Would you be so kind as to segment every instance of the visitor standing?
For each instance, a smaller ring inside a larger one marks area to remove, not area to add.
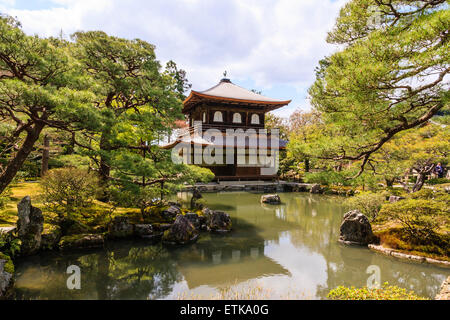
[[[444,170],[440,162],[439,164],[438,162],[437,166],[436,166],[434,171],[435,173],[438,177],[439,178],[443,178],[444,174]]]

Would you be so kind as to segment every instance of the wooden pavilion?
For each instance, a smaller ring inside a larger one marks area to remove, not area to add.
[[[215,129],[220,131],[225,136],[227,129],[241,129],[245,131],[253,128],[257,133],[261,129],[265,129],[265,117],[266,113],[280,108],[289,104],[291,100],[282,101],[266,97],[257,93],[247,90],[234,84],[228,79],[224,78],[215,86],[205,91],[196,91],[192,90],[189,96],[183,103],[183,112],[186,116],[189,124],[189,141],[193,144],[201,144],[205,146],[214,142],[197,139],[192,136],[198,125],[201,124],[201,130],[203,134],[210,129]],[[202,164],[200,165],[210,169],[216,176],[216,180],[273,180],[277,175],[265,175],[261,173],[261,165],[237,165],[236,161],[232,164],[213,164],[215,165]],[[278,147],[271,148],[270,139],[266,149],[277,149],[276,152],[285,148],[287,141],[282,140],[278,140]],[[174,142],[163,147],[172,148],[183,140],[182,136]],[[247,140],[245,147],[248,155],[248,149],[252,148]],[[225,142],[221,142],[219,146],[226,147]]]

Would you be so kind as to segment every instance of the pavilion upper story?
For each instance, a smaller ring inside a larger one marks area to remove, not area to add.
[[[190,127],[193,128],[195,122],[201,122],[203,130],[214,128],[224,130],[231,128],[241,128],[246,129],[250,128],[259,129],[264,129],[265,114],[289,104],[291,101],[276,100],[248,90],[234,84],[228,79],[222,79],[216,86],[204,91],[196,91],[192,90],[189,96],[183,103],[183,113],[187,115]]]

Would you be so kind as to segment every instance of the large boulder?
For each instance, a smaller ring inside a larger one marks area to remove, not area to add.
[[[200,217],[195,213],[191,212],[189,212],[185,214],[186,219],[188,219],[196,229],[200,229],[202,224],[201,221]]]
[[[273,194],[269,195],[263,195],[261,198],[261,203],[268,204],[273,204],[278,205],[276,204],[281,204],[281,200],[279,195],[277,194]]]
[[[43,226],[44,220],[41,210],[31,205],[31,200],[29,196],[24,197],[18,205],[18,220],[17,222],[18,236],[21,241],[21,255],[31,255],[37,252],[41,245],[41,235],[43,230]]]
[[[60,249],[64,251],[82,249],[100,248],[104,246],[104,239],[103,235],[99,234],[81,234],[79,235],[75,235],[65,236],[61,238],[59,245]]]
[[[207,219],[207,227],[209,231],[218,232],[230,232],[232,228],[232,221],[230,217],[227,213],[220,211],[212,211],[209,215]]]
[[[144,239],[147,241],[156,241],[161,239],[162,233],[160,232],[156,232],[151,224],[138,224],[134,225],[134,235],[139,238]]]
[[[42,233],[41,246],[41,250],[52,250],[57,247],[58,244],[61,238],[62,234],[61,228],[58,226],[52,225],[51,227],[47,229]]]
[[[151,224],[138,224],[134,225],[134,234],[139,237],[152,235],[153,233],[153,228]]]
[[[310,189],[310,193],[314,194],[318,194],[322,193],[322,189],[320,185],[318,184],[313,184]]]
[[[0,300],[6,299],[10,297],[12,286],[13,288],[14,276],[14,266],[12,261],[10,257],[0,252]]]
[[[166,221],[170,221],[174,220],[177,216],[177,215],[181,214],[181,210],[179,206],[175,205],[171,205],[170,207],[162,211],[161,214],[162,218],[166,220]]]
[[[184,216],[180,214],[176,217],[175,221],[172,226],[168,230],[164,232],[162,239],[164,243],[181,245],[196,241],[199,235],[198,231],[196,229],[190,221]]]
[[[133,224],[130,223],[128,218],[126,217],[115,217],[110,224],[108,230],[108,237],[111,238],[123,238],[132,237],[134,233],[134,229]]]
[[[352,211],[348,212],[344,215],[344,219],[340,227],[340,236],[339,241],[345,244],[356,245],[361,245],[363,246],[374,243],[378,243],[378,238],[373,234],[371,226],[368,218],[363,214],[357,210]]]

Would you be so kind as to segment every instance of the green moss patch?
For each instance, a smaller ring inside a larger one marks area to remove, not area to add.
[[[7,255],[0,252],[0,260],[6,260],[6,263],[4,267],[4,271],[11,274],[14,274],[15,270],[14,265],[11,258]]]

